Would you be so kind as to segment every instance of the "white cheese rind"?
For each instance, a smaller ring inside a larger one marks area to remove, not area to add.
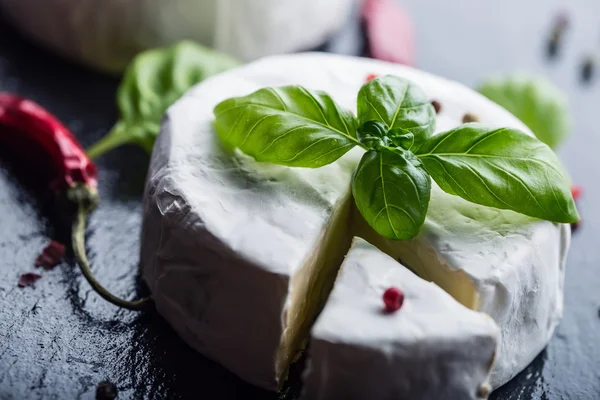
[[[152,158],[146,190],[142,253],[144,276],[153,291],[159,311],[191,346],[221,363],[250,383],[273,389],[277,387],[273,362],[279,350],[293,291],[292,278],[305,279],[306,262],[314,252],[331,222],[332,213],[346,202],[351,171],[362,151],[355,150],[336,163],[317,170],[288,168],[255,162],[240,154],[232,155],[222,152],[212,128],[212,109],[222,99],[250,93],[260,87],[296,84],[328,92],[339,104],[355,110],[356,95],[367,74],[395,74],[415,81],[432,98],[441,102],[443,109],[438,118],[437,132],[458,126],[465,112],[475,113],[488,126],[512,126],[530,133],[525,126],[508,112],[464,86],[409,68],[372,60],[322,54],[305,54],[270,57],[214,77],[194,88],[168,112]],[[498,387],[522,370],[547,343],[562,313],[562,285],[570,232],[568,226],[530,219],[510,212],[476,206],[442,192],[434,185],[429,214],[422,234],[410,242],[388,242],[372,236],[356,217],[354,228],[338,241],[343,244],[353,235],[363,236],[395,257],[399,257],[425,279],[431,279],[465,305],[491,314],[503,332],[492,376],[492,386]]]
[[[490,371],[497,345],[499,330],[491,318],[485,314],[469,310],[436,285],[420,278],[372,245],[361,239],[355,238],[327,303],[311,331],[310,353],[304,379],[304,398],[311,400],[340,399],[361,399],[381,400],[394,398],[415,400],[454,399],[484,399]],[[384,312],[382,294],[391,286],[397,287],[406,295],[401,309],[392,313]]]

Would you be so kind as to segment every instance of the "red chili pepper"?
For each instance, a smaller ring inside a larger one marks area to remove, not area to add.
[[[35,102],[10,93],[0,93],[0,147],[10,149],[12,153],[19,153],[20,157],[33,164],[41,164],[35,173],[45,175],[49,178],[51,190],[58,195],[65,194],[68,201],[78,208],[73,228],[72,235],[74,253],[83,274],[94,289],[99,295],[114,304],[125,308],[138,310],[148,305],[151,301],[148,297],[137,301],[126,301],[111,294],[95,279],[90,269],[85,250],[85,223],[88,215],[97,205],[99,200],[97,188],[97,170],[73,135],[58,119]]]
[[[53,191],[70,190],[76,187],[84,186],[89,193],[89,201],[97,201],[97,170],[95,166],[88,158],[71,133],[59,120],[37,104],[19,96],[7,93],[0,93],[0,124],[3,133],[0,140],[13,146],[18,151],[28,149],[21,146],[28,145],[37,145],[37,151],[43,150],[44,154],[50,163],[51,172],[55,175],[53,180],[50,184]]]

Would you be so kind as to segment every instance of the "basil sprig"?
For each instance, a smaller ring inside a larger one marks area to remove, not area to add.
[[[435,126],[435,111],[422,90],[410,81],[394,76],[385,76],[368,81],[360,90],[357,103],[358,118],[335,103],[327,94],[295,86],[261,89],[247,96],[226,100],[215,107],[217,135],[227,147],[239,149],[258,160],[287,166],[316,168],[333,162],[356,145],[366,150],[352,176],[352,192],[358,209],[369,224],[381,235],[390,239],[409,239],[417,235],[424,223],[429,204],[432,178],[444,191],[481,205],[510,210],[530,216],[555,222],[570,223],[579,219],[566,176],[557,157],[547,145],[520,131],[508,128],[492,129],[472,122],[433,137]]]
[[[116,147],[129,143],[135,143],[150,153],[160,129],[160,123],[167,109],[194,85],[211,76],[238,66],[238,62],[228,56],[190,41],[184,40],[168,47],[146,50],[135,57],[126,70],[117,92],[117,103],[121,117],[107,135],[88,149],[88,155],[92,158],[96,158]]]

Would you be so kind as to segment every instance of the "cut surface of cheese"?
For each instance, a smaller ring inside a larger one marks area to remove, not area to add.
[[[488,315],[468,309],[460,304],[438,286],[420,278],[393,259],[362,239],[356,237],[343,263],[331,295],[311,331],[310,352],[304,379],[304,397],[309,400],[342,399],[410,399],[414,400],[455,399],[484,399],[491,390],[487,382],[496,350],[499,334],[498,327]],[[384,310],[382,296],[388,287],[396,287],[404,293],[403,307],[393,313]]]
[[[421,235],[410,241],[387,241],[373,234],[354,208],[350,192],[350,178],[363,150],[354,149],[332,165],[317,169],[290,168],[257,162],[238,152],[230,153],[222,150],[213,128],[213,106],[229,97],[245,95],[262,87],[296,84],[328,92],[338,104],[355,111],[356,95],[369,74],[393,74],[415,81],[432,99],[442,103],[442,112],[438,115],[436,133],[459,126],[465,113],[470,112],[491,127],[513,126],[530,134],[526,127],[508,112],[464,86],[411,68],[373,60],[315,53],[268,57],[209,79],[191,90],[167,112],[151,160],[145,192],[141,258],[144,277],[151,289],[158,310],[190,345],[253,384],[276,390],[284,379],[289,363],[297,357],[307,339],[310,327],[325,302],[352,236],[362,236],[424,278],[433,281],[467,307],[490,314],[502,331],[491,380],[493,388],[500,386],[524,368],[547,343],[561,315],[563,269],[570,238],[568,226],[535,220],[513,213],[477,206],[443,192],[434,184],[428,217]]]

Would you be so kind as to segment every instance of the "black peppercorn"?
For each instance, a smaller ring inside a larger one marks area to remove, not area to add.
[[[112,383],[108,381],[103,381],[98,384],[96,390],[96,400],[112,400],[117,398],[118,392],[116,386]]]
[[[469,113],[467,113],[463,116],[462,121],[463,123],[478,122],[479,120],[479,119],[475,114]]]
[[[568,27],[569,23],[568,16],[565,12],[561,12],[556,18],[554,23],[552,29],[548,43],[548,47],[547,49],[549,58],[554,58],[558,53],[565,32]]]
[[[587,83],[588,82],[593,78],[595,67],[595,63],[593,57],[589,57],[584,60],[584,61],[582,65],[581,73],[581,77],[582,81]]]

